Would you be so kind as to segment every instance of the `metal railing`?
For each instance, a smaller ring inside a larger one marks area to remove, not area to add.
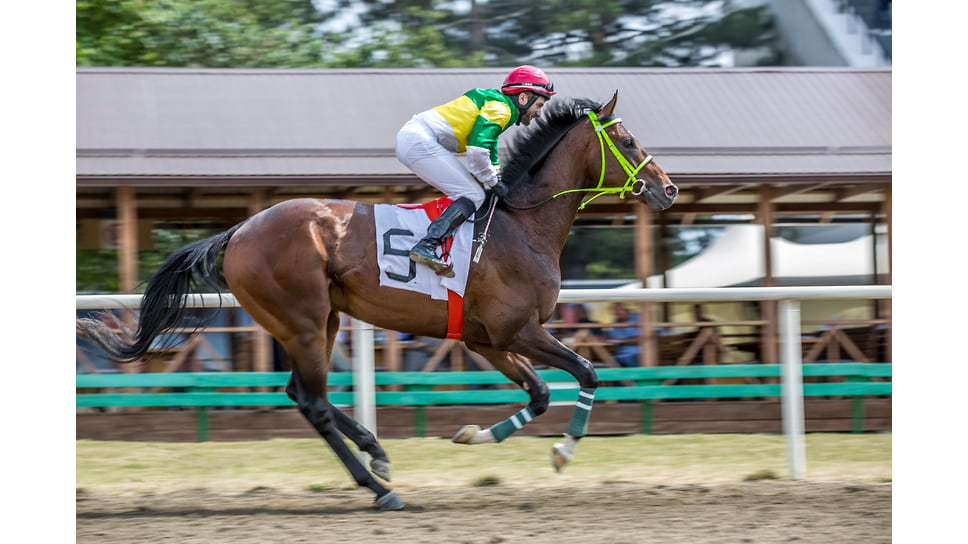
[[[600,289],[580,289],[564,290],[559,293],[558,302],[688,302],[779,301],[781,383],[784,433],[787,438],[788,457],[791,475],[795,480],[805,477],[805,459],[801,335],[800,300],[892,299],[892,285],[864,285],[859,286],[752,287],[734,288]],[[373,326],[353,319],[354,411],[360,423],[376,432],[376,418]],[[140,305],[141,295],[77,295],[77,309],[135,309]],[[189,297],[188,304],[192,307],[237,307],[238,303],[233,295],[204,294]]]

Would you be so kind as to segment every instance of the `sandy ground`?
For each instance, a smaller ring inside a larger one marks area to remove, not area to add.
[[[859,482],[797,482],[770,480],[728,484],[668,486],[646,486],[635,484],[599,484],[581,488],[520,489],[499,486],[398,491],[407,508],[393,512],[375,511],[370,492],[356,489],[292,492],[258,488],[240,494],[198,490],[167,493],[114,495],[79,493],[76,500],[76,542],[106,544],[140,542],[264,544],[273,543],[457,543],[480,544],[511,543],[583,543],[600,539],[611,544],[662,542],[669,543],[890,543],[892,535],[892,483]]]

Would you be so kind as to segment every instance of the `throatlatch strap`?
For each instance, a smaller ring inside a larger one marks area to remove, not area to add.
[[[446,339],[460,339],[462,335],[463,309],[463,298],[455,292],[448,289],[448,321]],[[453,202],[449,199],[444,197],[426,203],[420,206],[425,212],[430,220],[433,221],[438,218],[443,211]],[[453,235],[444,241],[443,254],[448,256],[453,239]]]

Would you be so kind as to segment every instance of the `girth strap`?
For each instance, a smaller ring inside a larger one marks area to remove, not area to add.
[[[448,321],[446,339],[460,339],[462,335],[463,315],[463,298],[455,292],[448,289],[447,293],[448,297]],[[447,198],[442,198],[426,203],[421,206],[431,221],[436,220],[452,201]],[[448,253],[453,240],[453,236],[447,238],[444,242],[442,250]]]

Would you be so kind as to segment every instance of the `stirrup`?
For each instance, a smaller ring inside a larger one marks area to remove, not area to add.
[[[451,278],[455,277],[455,275],[453,263],[445,264],[444,267],[436,271],[436,275]]]
[[[446,277],[451,278],[455,276],[453,262],[449,263],[446,263],[441,260],[437,259],[436,255],[430,257],[415,250],[411,250],[409,254],[409,258],[416,263],[426,266],[432,270],[435,274]]]
[[[429,267],[438,275],[449,278],[455,277],[453,259],[448,263],[442,259],[449,257],[445,248],[441,257],[437,257],[437,248],[443,245],[446,239],[452,235],[462,223],[468,219],[476,211],[473,202],[466,197],[460,197],[445,208],[443,212],[435,219],[429,225],[425,236],[412,247],[409,253],[410,260],[418,264],[422,264]]]

